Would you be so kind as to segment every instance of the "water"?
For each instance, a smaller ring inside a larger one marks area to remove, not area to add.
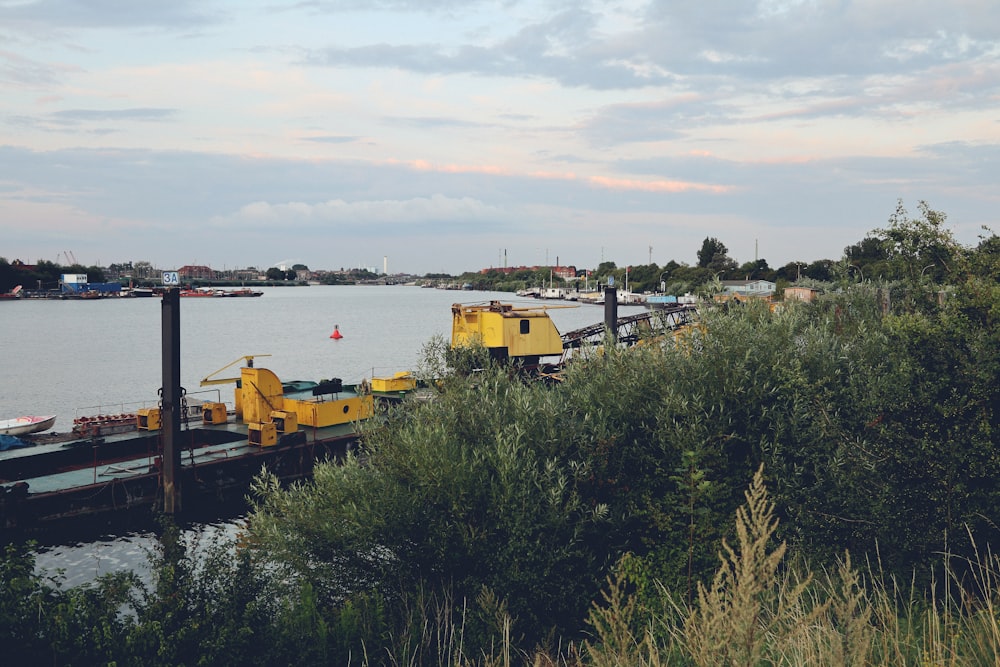
[[[271,354],[254,364],[271,369],[283,380],[318,380],[335,376],[349,382],[415,368],[423,346],[434,334],[450,336],[452,302],[480,302],[495,299],[512,302],[511,293],[461,292],[400,286],[266,287],[261,298],[181,299],[181,383],[190,395],[214,401],[221,390],[223,402],[232,402],[231,385],[207,389],[200,387],[201,379],[244,355]],[[161,300],[154,298],[64,301],[30,300],[0,304],[0,356],[5,378],[0,385],[0,420],[27,414],[58,414],[55,431],[69,431],[74,417],[104,413],[132,412],[139,407],[155,405],[161,381]],[[603,321],[602,307],[584,306],[549,311],[560,332]],[[238,376],[240,363],[222,374],[223,378]],[[345,337],[336,341],[329,338],[336,325]],[[642,309],[621,307],[621,315]]]
[[[232,403],[232,384],[202,389],[200,379],[246,355],[273,355],[256,359],[255,365],[273,370],[281,380],[318,380],[337,376],[348,383],[416,368],[423,347],[436,333],[450,339],[452,303],[480,303],[495,299],[514,304],[539,306],[541,302],[519,300],[510,293],[449,291],[402,286],[315,286],[264,288],[260,298],[180,299],[182,384],[193,397]],[[155,404],[161,381],[161,301],[157,298],[83,300],[79,301],[24,300],[0,304],[0,360],[5,375],[0,385],[0,420],[28,414],[57,414],[56,432],[70,431],[74,416],[128,412]],[[55,544],[38,552],[38,566],[46,570],[65,569],[69,585],[89,580],[96,575],[127,568],[142,570],[154,538],[147,533],[101,538],[81,544]],[[603,306],[581,305],[549,311],[559,331],[564,332],[603,321]],[[233,530],[230,522],[200,526],[196,531]],[[242,361],[221,374],[222,378],[238,376]],[[642,307],[620,306],[621,316],[642,312]],[[340,341],[328,338],[336,325],[344,336]]]

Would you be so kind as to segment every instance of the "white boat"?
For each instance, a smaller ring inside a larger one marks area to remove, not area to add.
[[[644,304],[646,300],[645,295],[628,291],[617,292],[617,303],[620,305],[640,305]]]
[[[579,302],[598,305],[603,305],[605,302],[605,296],[603,292],[599,291],[585,291],[577,294],[576,300]]]
[[[0,420],[0,435],[23,435],[43,431],[52,428],[56,419],[56,415],[48,416],[24,416],[12,419],[4,420]]]

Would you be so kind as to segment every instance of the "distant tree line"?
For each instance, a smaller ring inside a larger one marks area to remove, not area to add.
[[[100,283],[105,281],[105,271],[102,267],[92,266],[87,267],[79,264],[64,266],[45,260],[41,260],[35,265],[29,267],[18,261],[10,262],[5,258],[0,257],[0,292],[7,293],[20,284],[25,290],[59,290],[60,279],[63,274],[86,274],[90,282]]]
[[[922,200],[918,205],[918,216],[912,218],[900,201],[885,228],[873,230],[860,241],[845,248],[840,259],[819,259],[811,261],[792,261],[774,269],[762,258],[740,264],[730,256],[727,246],[716,237],[706,236],[696,255],[697,262],[691,265],[673,260],[663,265],[653,264],[619,267],[614,261],[603,262],[588,276],[590,286],[604,286],[612,276],[617,286],[622,287],[627,283],[631,291],[677,293],[694,292],[714,280],[765,280],[776,283],[779,291],[790,283],[843,283],[863,280],[886,283],[918,277],[939,283],[950,275],[952,265],[963,255],[970,253],[995,254],[1000,241],[995,233],[985,234],[976,248],[961,248],[945,227],[946,214],[932,209]],[[500,271],[463,274],[462,279],[471,282],[475,288],[509,291],[546,285],[551,281],[565,287],[565,281],[551,277],[547,267],[535,270],[506,274]],[[916,235],[921,241],[910,241]]]

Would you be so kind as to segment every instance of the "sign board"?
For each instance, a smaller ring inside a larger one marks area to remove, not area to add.
[[[180,284],[179,276],[178,272],[174,271],[164,271],[162,274],[162,284],[166,286],[176,286]]]
[[[608,287],[614,287],[614,276],[608,276],[608,282],[607,280]]]

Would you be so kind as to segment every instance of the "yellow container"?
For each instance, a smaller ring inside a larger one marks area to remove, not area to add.
[[[202,405],[202,412],[203,424],[207,425],[218,424],[223,424],[227,422],[227,411],[224,403],[207,402]]]
[[[249,444],[264,447],[273,446],[277,444],[277,431],[276,426],[273,422],[255,423],[248,424],[249,432]]]
[[[374,405],[372,395],[346,397],[331,401],[301,400],[286,399],[284,407],[288,411],[294,409],[296,413],[299,425],[317,428],[351,423],[369,418],[374,414]]]
[[[416,378],[409,372],[399,372],[390,377],[373,377],[371,385],[373,391],[380,392],[387,392],[408,391],[416,388]]]
[[[297,421],[297,415],[295,412],[283,411],[272,411],[270,415],[271,422],[275,424],[278,433],[293,433],[298,430]]]
[[[161,427],[161,412],[159,408],[142,408],[137,411],[137,426],[138,430],[159,430]]]

